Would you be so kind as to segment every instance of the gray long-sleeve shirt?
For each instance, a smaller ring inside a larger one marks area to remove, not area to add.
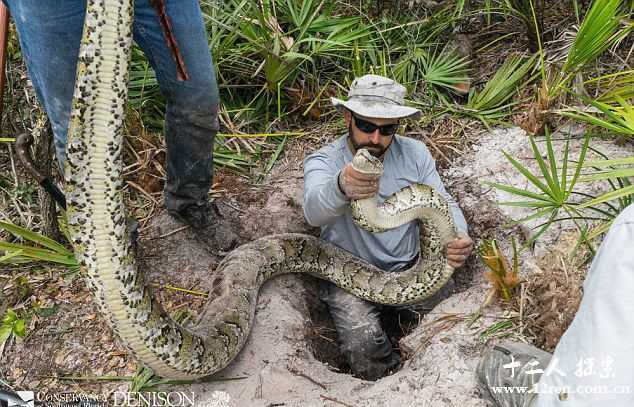
[[[395,271],[412,261],[420,250],[419,225],[414,221],[391,230],[375,234],[366,231],[355,225],[352,220],[349,201],[339,189],[337,179],[339,172],[354,157],[347,143],[347,134],[304,159],[304,214],[309,224],[321,227],[321,238],[387,271]],[[416,140],[396,135],[385,153],[383,163],[385,168],[384,173],[380,179],[378,199],[380,203],[395,192],[412,183],[422,183],[434,187],[447,201],[458,232],[467,232],[467,224],[459,207],[453,198],[447,193],[436,169],[434,160],[424,144]]]

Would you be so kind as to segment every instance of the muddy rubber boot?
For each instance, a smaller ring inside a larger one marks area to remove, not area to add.
[[[172,216],[181,222],[190,226],[194,229],[197,239],[212,251],[216,250],[224,253],[234,248],[238,242],[238,236],[234,231],[229,221],[225,218],[221,216],[219,211],[215,204],[207,201],[205,204],[201,205],[192,204],[179,211],[168,211]]]
[[[380,326],[373,324],[368,325],[351,329],[338,329],[338,339],[341,344],[341,349],[343,354],[351,368],[353,375],[366,380],[374,381],[390,374],[397,370],[400,364],[400,356],[393,351],[391,343],[388,337]]]
[[[551,354],[524,343],[507,341],[499,344],[485,352],[476,369],[477,378],[481,386],[486,389],[490,398],[500,407],[535,407],[536,395],[533,391],[535,386],[539,381],[543,372],[550,362]]]

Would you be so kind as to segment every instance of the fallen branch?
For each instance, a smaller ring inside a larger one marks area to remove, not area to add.
[[[310,377],[304,373],[297,370],[297,369],[290,367],[292,368],[288,368],[289,372],[290,372],[295,375],[305,378],[316,385],[324,389],[325,390],[327,390],[326,386],[323,384]]]
[[[324,399],[325,400],[331,401],[335,403],[343,405],[347,407],[355,407],[351,405],[336,399],[322,394],[320,394],[320,398]]]

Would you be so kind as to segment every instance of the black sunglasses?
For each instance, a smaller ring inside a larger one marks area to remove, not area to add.
[[[380,126],[365,120],[361,119],[351,112],[352,116],[354,119],[356,127],[360,130],[365,133],[372,134],[378,128],[381,135],[386,137],[394,135],[398,129],[400,123],[395,123],[383,125]]]

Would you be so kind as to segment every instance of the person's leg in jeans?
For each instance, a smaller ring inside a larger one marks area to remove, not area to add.
[[[57,0],[44,2],[36,0],[5,0],[15,23],[24,60],[38,99],[49,119],[53,131],[55,150],[60,172],[64,173],[64,166],[68,127],[73,95],[79,49],[83,28],[86,2],[82,0]],[[136,242],[138,224],[134,218],[128,218],[128,230],[132,241]]]
[[[392,350],[392,345],[381,324],[380,314],[388,308],[392,308],[399,312],[408,312],[417,315],[428,312],[441,301],[450,295],[454,287],[453,278],[435,294],[421,303],[408,306],[390,307],[365,301],[328,282],[321,282],[321,299],[327,304],[337,331],[338,340],[343,354],[355,375],[368,380],[375,380],[385,375],[398,366],[400,362],[400,356]]]
[[[49,1],[29,0],[5,0],[15,23],[19,38],[22,52],[30,78],[34,86],[38,100],[48,115],[54,135],[54,143],[59,166],[63,170],[68,125],[75,80],[77,62],[85,12],[85,0],[53,0]]]
[[[166,100],[165,135],[167,150],[167,180],[165,188],[165,205],[168,210],[177,212],[190,205],[202,205],[206,203],[208,190],[211,185],[213,140],[218,129],[218,121],[217,117],[219,100],[215,72],[208,46],[207,35],[198,1],[194,0],[166,0],[166,12],[171,21],[173,33],[175,37],[189,77],[187,81],[178,81],[176,65],[171,52],[166,44],[156,11],[150,4],[150,0],[135,0],[134,38],[142,49],[155,72],[162,92]]]
[[[634,406],[634,301],[632,294],[634,290],[634,205],[630,205],[615,220],[595,257],[584,283],[584,293],[578,312],[558,344],[552,357],[536,348],[525,344],[502,344],[484,355],[477,369],[478,379],[497,401],[499,406],[526,407],[593,407],[600,406],[621,407]],[[533,371],[543,370],[532,375],[531,382],[537,383],[538,395],[520,396],[507,393],[495,393],[494,388],[501,386],[525,385],[526,375],[511,376],[511,370],[503,366],[518,360],[517,353],[529,355],[538,363],[531,367]]]
[[[367,380],[375,380],[385,375],[392,369],[396,368],[400,361],[400,357],[392,351],[392,346],[381,325],[380,316],[381,306],[361,299],[330,283],[325,281],[321,283],[320,297],[327,305],[337,331],[337,335],[340,348],[354,375]]]
[[[166,45],[156,12],[148,0],[136,0],[134,34],[135,40],[143,50],[156,73],[161,90],[166,99],[165,136],[167,149],[167,178],[164,193],[165,206],[171,214],[198,229],[198,235],[207,244],[223,250],[233,247],[237,239],[230,226],[222,222],[216,222],[219,214],[215,206],[208,203],[207,195],[212,182],[214,138],[218,130],[218,114],[219,98],[215,72],[208,44],[208,39],[199,3],[195,0],[165,0],[166,12],[171,22],[172,31],[177,42],[189,77],[187,81],[177,81],[176,64],[170,50]]]
[[[175,63],[164,40],[156,11],[150,6],[148,0],[138,0],[135,7],[134,37],[143,49],[156,72],[163,92],[167,100],[166,127],[166,140],[168,155],[165,203],[171,214],[182,214],[181,219],[199,229],[206,243],[225,249],[235,244],[236,236],[225,224],[209,226],[214,223],[212,218],[216,208],[206,204],[206,197],[211,184],[213,138],[217,130],[218,91],[198,1],[167,1],[167,11],[172,22],[172,27],[191,79],[185,82],[176,82]],[[74,86],[77,60],[85,12],[85,2],[81,0],[55,0],[43,2],[36,0],[5,0],[15,21],[28,71],[40,102],[46,111],[53,128],[56,154],[61,169],[64,165],[68,123]]]
[[[155,71],[163,94],[167,100],[166,111],[166,142],[168,151],[167,180],[165,202],[169,210],[178,211],[191,204],[202,205],[206,200],[207,193],[211,185],[213,140],[218,128],[217,112],[218,108],[218,90],[205,30],[198,2],[194,0],[178,0],[167,1],[167,11],[189,75],[189,81],[176,81],[176,66],[170,51],[165,42],[156,11],[147,0],[137,0],[135,4],[134,39],[142,48]],[[43,2],[36,0],[6,0],[15,21],[30,77],[40,100],[50,118],[55,136],[56,155],[63,169],[68,124],[76,72],[76,67],[85,12],[85,2],[81,0],[55,0]]]

